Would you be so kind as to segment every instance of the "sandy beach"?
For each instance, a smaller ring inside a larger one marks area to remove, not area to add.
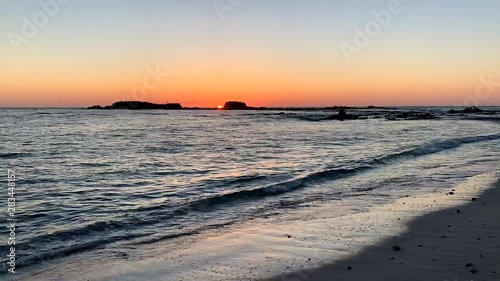
[[[413,219],[407,223],[408,229],[404,234],[386,239],[381,242],[367,248],[353,256],[327,265],[319,268],[285,274],[269,279],[269,281],[302,280],[320,281],[327,280],[445,280],[455,281],[466,280],[500,280],[500,222],[498,218],[500,211],[500,182],[496,182],[493,187],[485,191],[478,197],[472,197],[468,194],[462,194],[460,188],[445,196],[453,199],[458,197],[465,202],[470,201],[462,206],[448,208]]]

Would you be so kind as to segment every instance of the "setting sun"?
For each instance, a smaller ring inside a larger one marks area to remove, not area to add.
[[[218,109],[223,109],[223,106],[222,105],[218,105],[217,108]]]

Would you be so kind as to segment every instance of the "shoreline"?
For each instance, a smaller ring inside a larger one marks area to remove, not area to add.
[[[135,258],[135,249],[118,253],[111,249],[98,253],[84,253],[36,267],[22,275],[20,280],[54,280],[61,277],[65,280],[102,281],[132,280],[139,281],[182,280],[265,280],[273,281],[333,280],[361,280],[471,280],[463,278],[477,277],[489,280],[497,275],[488,272],[497,271],[498,259],[490,260],[500,248],[500,244],[489,236],[500,237],[500,230],[498,226],[476,237],[475,233],[498,223],[491,214],[499,213],[500,207],[492,204],[500,200],[500,187],[498,181],[498,173],[485,173],[468,179],[464,182],[438,191],[400,198],[389,204],[378,206],[368,211],[338,216],[332,213],[346,207],[343,199],[320,209],[296,222],[247,224],[240,227],[203,234],[201,238],[180,239],[174,248],[169,243],[145,245],[140,251],[142,257]],[[472,262],[479,271],[472,276],[464,264]],[[465,242],[477,248],[461,250],[461,245]],[[391,249],[396,243],[402,248],[397,253]],[[490,221],[484,222],[468,217],[472,215]],[[471,225],[486,223],[485,227],[471,228]],[[449,243],[457,248],[448,251]],[[471,202],[471,197],[478,197],[477,201]],[[494,244],[491,250],[482,250]],[[446,195],[453,189],[454,195]],[[494,181],[496,188],[490,188]],[[146,252],[151,257],[143,257]],[[415,263],[423,265],[415,268]],[[350,265],[353,270],[345,270]]]
[[[461,197],[465,204],[446,208],[413,218],[404,224],[408,227],[402,234],[387,238],[373,245],[365,247],[359,252],[349,257],[329,263],[323,266],[298,271],[286,272],[272,278],[260,279],[267,281],[294,281],[307,280],[311,281],[370,280],[448,280],[458,281],[463,280],[500,280],[500,222],[497,217],[500,212],[500,182],[496,173],[496,182],[477,197],[465,190],[453,189],[453,194],[447,195],[442,198]],[[393,250],[396,245],[400,250]]]

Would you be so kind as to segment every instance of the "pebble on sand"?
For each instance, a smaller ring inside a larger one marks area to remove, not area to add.
[[[395,251],[400,251],[401,250],[400,246],[396,245],[395,245],[391,248]]]

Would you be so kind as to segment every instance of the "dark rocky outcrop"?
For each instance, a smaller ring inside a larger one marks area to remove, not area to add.
[[[417,114],[409,118],[411,120],[424,120],[430,119],[434,119],[438,118],[429,112],[426,113],[421,114]]]
[[[427,120],[439,118],[429,112],[425,113],[411,112],[405,112],[394,115],[386,116],[386,119],[389,120],[393,121],[398,120]]]
[[[485,111],[481,109],[474,106],[475,107],[468,107],[462,110],[459,110],[451,109],[447,112],[450,114],[460,114],[467,113],[465,114],[472,113],[482,113]]]
[[[132,101],[121,101],[119,102],[115,102],[111,107],[114,109],[134,109],[138,110],[147,109],[162,109],[169,110],[182,109],[182,106],[180,104],[176,103],[158,104],[146,102]]]
[[[243,102],[235,101],[229,101],[227,102],[226,102],[223,108],[225,110],[245,110],[250,108]]]
[[[114,103],[110,106],[102,107],[97,105],[95,106],[90,107],[87,109],[117,109],[140,110],[149,110],[153,109],[174,110],[181,109],[183,108],[180,104],[176,103],[158,104],[146,102],[136,101],[120,101]]]
[[[360,118],[358,117],[360,116],[356,115],[347,114],[345,110],[344,109],[340,109],[338,113],[338,114],[327,117],[325,120],[338,120],[342,121],[347,120],[355,120]]]
[[[366,109],[389,109],[387,107],[383,107],[370,105],[371,106],[367,106]]]

